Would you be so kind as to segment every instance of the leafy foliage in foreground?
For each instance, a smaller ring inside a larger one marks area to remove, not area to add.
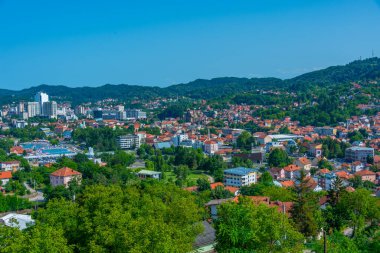
[[[69,252],[73,251],[88,252],[186,252],[191,251],[195,236],[201,232],[202,228],[199,222],[201,218],[199,210],[191,193],[182,190],[174,185],[151,181],[146,181],[138,184],[124,187],[113,185],[109,186],[95,185],[87,187],[75,203],[64,199],[53,199],[49,201],[45,209],[39,210],[36,215],[37,221],[35,226],[23,232],[9,231],[3,232],[9,234],[8,239],[0,238],[0,246],[3,252],[30,252],[39,247],[45,252]],[[42,231],[32,243],[24,243],[31,241],[36,231]],[[47,232],[52,230],[56,232],[52,234]]]
[[[239,203],[229,202],[222,204],[218,210],[218,219],[216,223],[216,233],[217,243],[216,248],[218,252],[300,252],[303,247],[302,241],[303,237],[291,224],[289,220],[285,215],[281,213],[275,208],[269,207],[263,204],[259,205],[254,205],[250,199],[240,198]]]

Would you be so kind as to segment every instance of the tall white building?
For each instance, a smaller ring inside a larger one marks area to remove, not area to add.
[[[47,94],[43,92],[38,92],[35,96],[35,102],[38,102],[40,106],[40,111],[41,109],[40,114],[42,115],[46,115],[44,111],[44,109],[43,104],[47,102],[49,102],[49,98],[48,94]]]
[[[29,118],[34,117],[40,115],[41,112],[40,105],[38,102],[28,102],[27,105],[27,110],[28,116]]]

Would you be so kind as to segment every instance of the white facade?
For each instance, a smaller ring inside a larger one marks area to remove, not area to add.
[[[38,92],[35,96],[35,102],[38,102],[40,106],[40,112],[39,114],[45,115],[44,112],[44,111],[43,107],[44,103],[49,102],[49,98],[48,94],[47,94],[43,92]]]
[[[257,174],[255,170],[247,168],[241,167],[237,167],[239,168],[234,168],[225,170],[224,173],[224,184],[227,186],[239,187],[246,186],[257,183]]]
[[[27,110],[28,116],[29,118],[37,116],[41,114],[41,110],[40,105],[38,102],[28,102],[27,105]]]

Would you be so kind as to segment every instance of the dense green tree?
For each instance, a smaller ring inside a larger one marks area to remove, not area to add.
[[[231,192],[227,190],[222,186],[218,186],[214,188],[216,189],[211,190],[211,198],[214,199],[224,199],[229,198],[234,196]]]
[[[272,208],[262,204],[258,205],[253,204],[249,199],[240,198],[238,203],[231,202],[223,203],[218,210],[218,218],[216,222],[216,250],[219,252],[300,252],[303,247],[303,237],[291,224],[287,217],[283,213],[278,212],[277,208]]]
[[[318,203],[318,199],[316,195],[308,186],[309,177],[308,179],[303,171],[302,171],[299,178],[297,179],[298,183],[296,183],[295,188],[295,193],[296,195],[293,201],[293,206],[291,210],[291,216],[294,223],[298,230],[307,237],[314,236],[318,233],[321,227],[319,223],[320,213]]]
[[[379,203],[376,198],[372,197],[370,191],[363,189],[356,189],[356,191],[347,193],[342,195],[338,206],[342,212],[342,217],[347,221],[349,226],[353,228],[353,236],[362,233],[365,227],[366,222],[375,224],[379,221],[380,217],[380,208]]]
[[[236,143],[237,147],[243,150],[251,150],[252,146],[252,145],[255,141],[253,137],[249,132],[245,131],[243,131],[238,137],[236,141]]]
[[[252,168],[253,166],[253,162],[249,159],[245,159],[237,156],[233,156],[232,159],[233,168],[234,167],[241,167]]]
[[[267,186],[273,185],[273,179],[271,175],[268,171],[264,171],[266,172],[262,173],[259,179],[259,182]]]
[[[326,244],[327,248],[327,252],[332,253],[344,253],[348,252],[353,253],[360,253],[363,251],[360,251],[354,241],[345,236],[341,233],[337,231],[334,232],[334,233],[327,237],[327,242]],[[316,253],[320,253],[324,252],[324,244],[323,240],[318,240],[320,241],[317,241],[312,244],[312,248]]]
[[[176,166],[173,171],[176,176],[176,184],[179,186],[183,186],[187,178],[187,177],[190,173],[190,172],[189,168],[185,165],[179,165],[181,166]]]
[[[56,200],[48,204],[46,209],[39,211],[37,215],[37,221],[57,229],[62,228],[69,245],[83,252],[186,252],[191,250],[196,235],[202,230],[198,222],[201,216],[200,210],[197,206],[194,199],[189,192],[184,191],[173,185],[169,185],[153,180],[147,180],[136,186],[132,185],[124,187],[114,186],[104,186],[96,185],[87,187],[77,199],[76,203],[63,200]]]
[[[291,160],[288,156],[286,152],[286,151],[283,150],[278,148],[274,148],[270,153],[268,159],[268,165],[271,167],[284,167],[290,164],[291,164]]]
[[[202,178],[198,178],[200,179],[197,179],[197,182],[198,190],[201,191],[211,190],[210,182],[206,179]]]
[[[218,155],[213,155],[202,160],[200,165],[197,169],[205,171],[214,176],[215,180],[215,181],[219,182],[223,180],[223,172],[224,170],[227,166],[222,157]]]
[[[6,227],[0,224],[0,243],[1,252],[8,253],[18,253],[41,252],[52,252],[59,253],[57,252],[67,253],[74,252],[71,246],[67,245],[67,241],[63,235],[63,230],[55,227],[39,224],[38,224],[28,229],[21,231],[15,228]]]

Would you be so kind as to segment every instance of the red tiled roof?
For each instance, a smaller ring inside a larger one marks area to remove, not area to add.
[[[302,157],[298,159],[302,164],[307,165],[305,164],[310,164],[311,163],[310,160],[305,157]]]
[[[234,194],[238,191],[239,191],[239,188],[238,187],[226,186],[225,189]]]
[[[64,167],[50,174],[53,176],[64,177],[76,175],[81,175],[81,173],[72,169],[67,167]]]
[[[198,190],[198,186],[190,186],[192,187],[188,187],[184,188],[184,190],[192,192],[194,192]]]
[[[324,168],[320,170],[320,174],[321,173],[325,174],[330,173],[330,170],[329,170],[325,168]]]
[[[0,179],[8,179],[12,178],[12,174],[11,171],[3,171],[5,172],[0,172]]]
[[[213,191],[216,187],[220,186],[224,187],[224,184],[221,182],[217,182],[215,183],[211,183],[210,186]]]
[[[294,171],[300,170],[300,167],[296,165],[290,164],[292,165],[289,165],[285,167],[284,166],[284,170],[289,172]]]
[[[360,176],[367,176],[376,175],[376,173],[369,170],[361,170],[363,171],[356,172],[355,175]]]
[[[283,187],[294,187],[295,183],[293,182],[295,181],[289,180],[285,181],[282,181],[281,184]]]

